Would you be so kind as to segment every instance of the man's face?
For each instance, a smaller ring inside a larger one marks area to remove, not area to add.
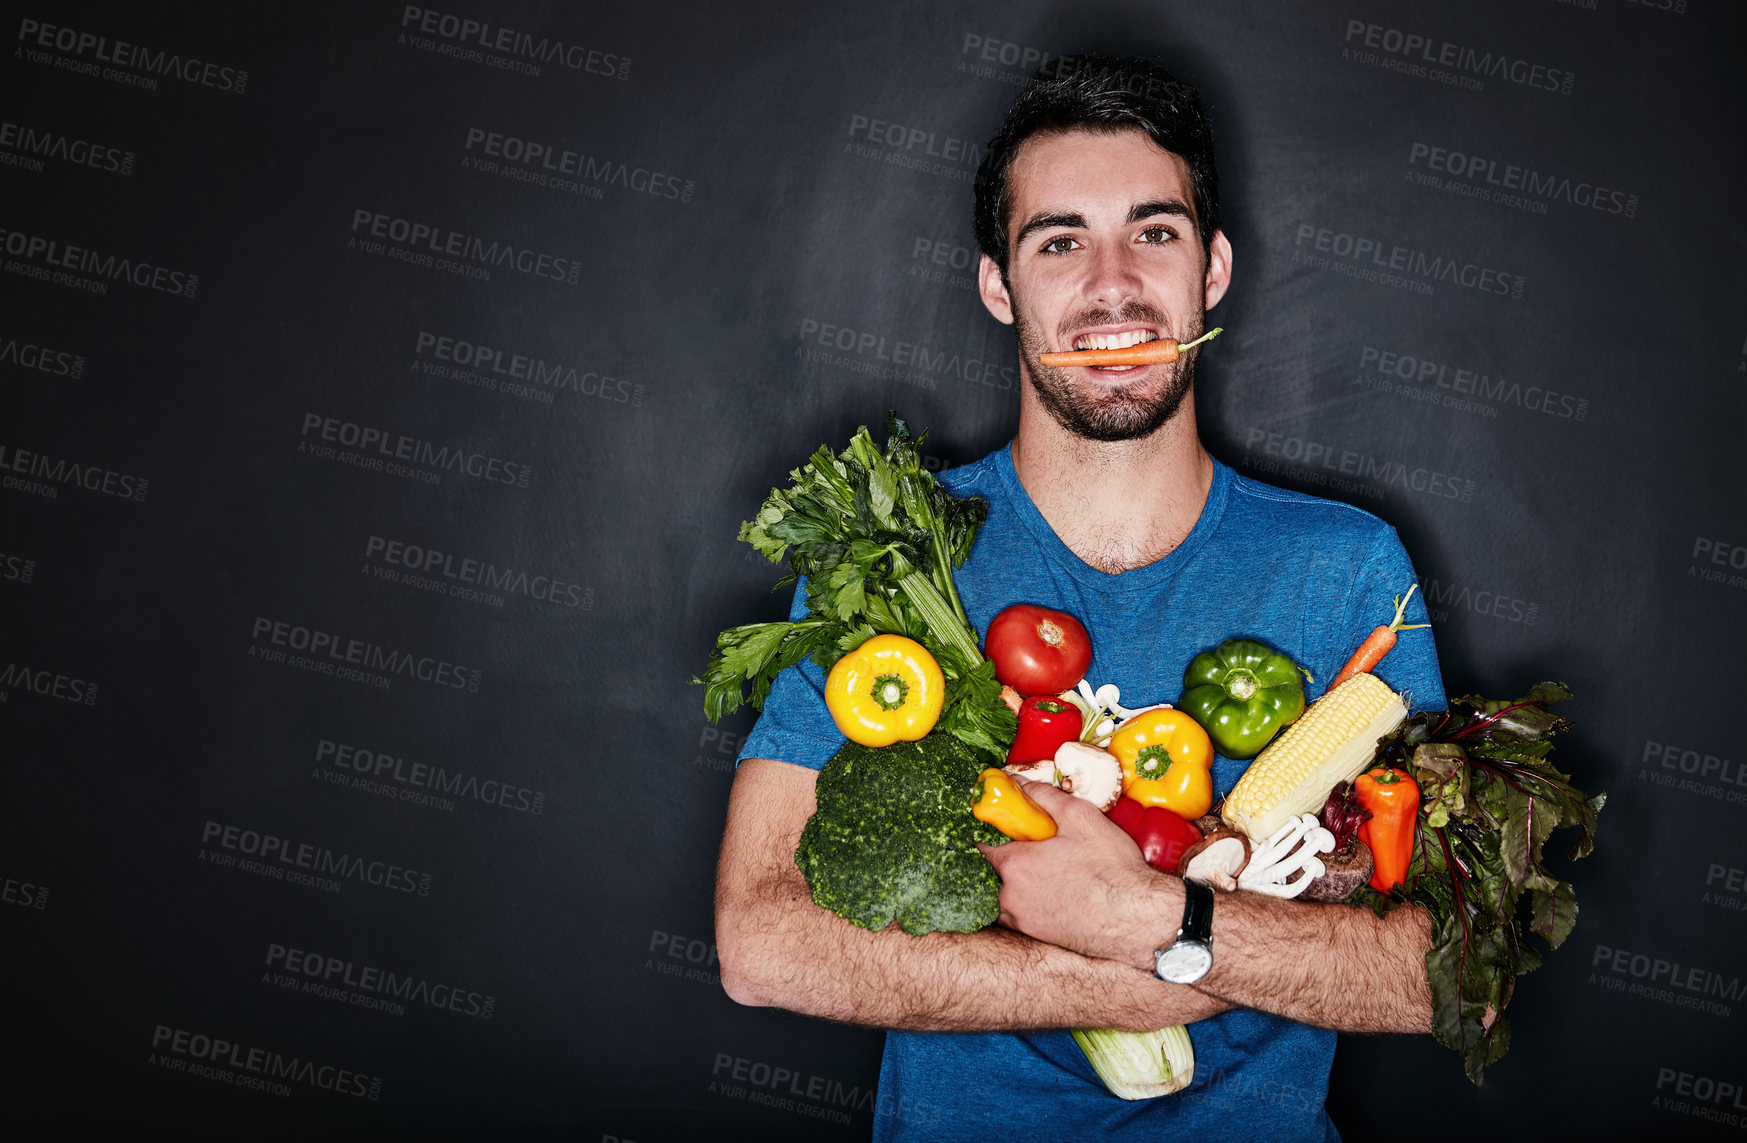
[[[1193,353],[1171,364],[1119,367],[1052,367],[1041,364],[1041,353],[1091,348],[1112,348],[1161,337],[1190,341],[1203,332],[1205,310],[1221,298],[1229,281],[1231,250],[1223,234],[1215,234],[1209,258],[1199,242],[1186,164],[1135,129],[1111,133],[1074,132],[1033,137],[1021,146],[1008,173],[1013,209],[1008,228],[1010,254],[1007,281],[986,255],[979,274],[983,301],[996,318],[1016,325],[1023,367],[1042,406],[1069,432],[1096,441],[1128,440],[1148,436],[1175,414],[1193,384]]]

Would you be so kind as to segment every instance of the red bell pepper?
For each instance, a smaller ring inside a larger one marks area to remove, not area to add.
[[[1051,696],[1035,696],[1024,700],[1018,711],[1018,727],[1016,737],[1007,757],[1008,764],[1053,760],[1056,752],[1064,743],[1078,740],[1082,730],[1082,713],[1075,705]]]
[[[1127,797],[1120,797],[1107,815],[1135,840],[1149,866],[1169,874],[1176,874],[1183,854],[1202,839],[1201,831],[1181,816],[1160,806],[1147,806]]]

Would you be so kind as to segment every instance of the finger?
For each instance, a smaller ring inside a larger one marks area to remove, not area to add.
[[[1024,789],[1025,794],[1055,817],[1056,812],[1055,807],[1064,807],[1077,800],[1051,783],[1027,780]]]

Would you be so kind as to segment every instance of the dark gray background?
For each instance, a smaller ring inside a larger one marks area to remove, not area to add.
[[[61,483],[0,491],[0,939],[6,978],[1,1116],[14,1123],[258,1133],[652,1140],[865,1137],[881,1036],[731,1004],[716,984],[710,935],[713,866],[743,713],[711,729],[692,686],[718,628],[780,613],[771,570],[732,537],[787,467],[894,408],[929,433],[934,464],[964,463],[1005,442],[1015,425],[1014,346],[968,288],[970,163],[951,148],[992,134],[1028,50],[1154,52],[1202,86],[1215,121],[1237,277],[1213,318],[1230,331],[1203,356],[1198,397],[1210,448],[1247,474],[1358,503],[1398,527],[1422,575],[1449,689],[1507,695],[1549,676],[1576,690],[1562,765],[1609,798],[1597,854],[1573,870],[1583,912],[1574,936],[1517,994],[1515,1046],[1478,1092],[1429,1040],[1343,1040],[1330,1107],[1346,1137],[1621,1137],[1651,1130],[1736,1137],[1747,1118],[1743,1040],[1742,894],[1747,748],[1739,728],[1747,559],[1740,439],[1747,396],[1740,9],[1724,0],[934,5],[444,3],[432,10],[596,49],[603,75],[546,62],[537,78],[419,48],[400,5],[5,5],[0,122],[134,153],[129,174],[0,145],[0,229],[199,274],[193,299],[116,281],[102,295],[25,276],[42,258],[0,257],[0,446],[150,480],[144,501]],[[574,285],[499,269],[483,282],[347,248],[361,208],[577,261]],[[298,453],[310,412],[528,465],[526,489],[445,471],[434,485]],[[259,617],[478,669],[477,693],[396,677],[386,690],[260,660]],[[152,1055],[159,1025],[379,1077],[374,1100],[296,1083],[285,1097],[172,1070]],[[337,894],[210,863],[209,821],[430,874],[426,896],[347,879]],[[273,944],[495,998],[491,1020],[412,1001],[398,1015],[274,985]],[[1304,263],[1306,226],[1520,277],[1517,299],[1432,279],[1430,295]],[[575,584],[574,606],[509,590],[497,604],[377,579],[371,536]],[[463,796],[436,808],[335,784],[323,739],[508,785],[540,813]],[[160,75],[155,90],[68,69],[96,50],[21,49],[28,19],[249,72],[242,94]],[[562,363],[577,379],[547,403],[417,371],[420,331]],[[470,128],[593,156],[597,196],[537,186],[462,166]],[[1555,188],[1506,204],[1412,181],[1416,144],[1534,170]],[[1479,90],[1412,73],[1391,32],[1573,76],[1567,93],[1483,73]],[[881,379],[877,349],[808,355],[825,323],[926,349],[942,365]],[[1492,399],[1461,408],[1434,379],[1380,379],[1368,347],[1486,376]],[[1353,485],[1329,486],[1303,448],[1351,460]],[[1679,963],[1685,990],[1634,972],[1630,955]],[[55,677],[100,685],[90,704],[54,697]],[[918,129],[900,147],[866,138],[872,120]],[[29,346],[51,348],[64,372],[19,363]],[[1723,1003],[1727,1015],[1674,1004],[1679,995]]]

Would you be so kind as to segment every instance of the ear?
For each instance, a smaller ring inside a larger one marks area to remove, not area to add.
[[[1223,231],[1216,231],[1210,242],[1208,266],[1205,287],[1205,308],[1212,309],[1226,293],[1231,280],[1233,250]]]
[[[998,266],[987,254],[982,254],[979,265],[979,292],[982,302],[991,314],[1001,323],[1011,325],[1014,321],[1012,302]]]

